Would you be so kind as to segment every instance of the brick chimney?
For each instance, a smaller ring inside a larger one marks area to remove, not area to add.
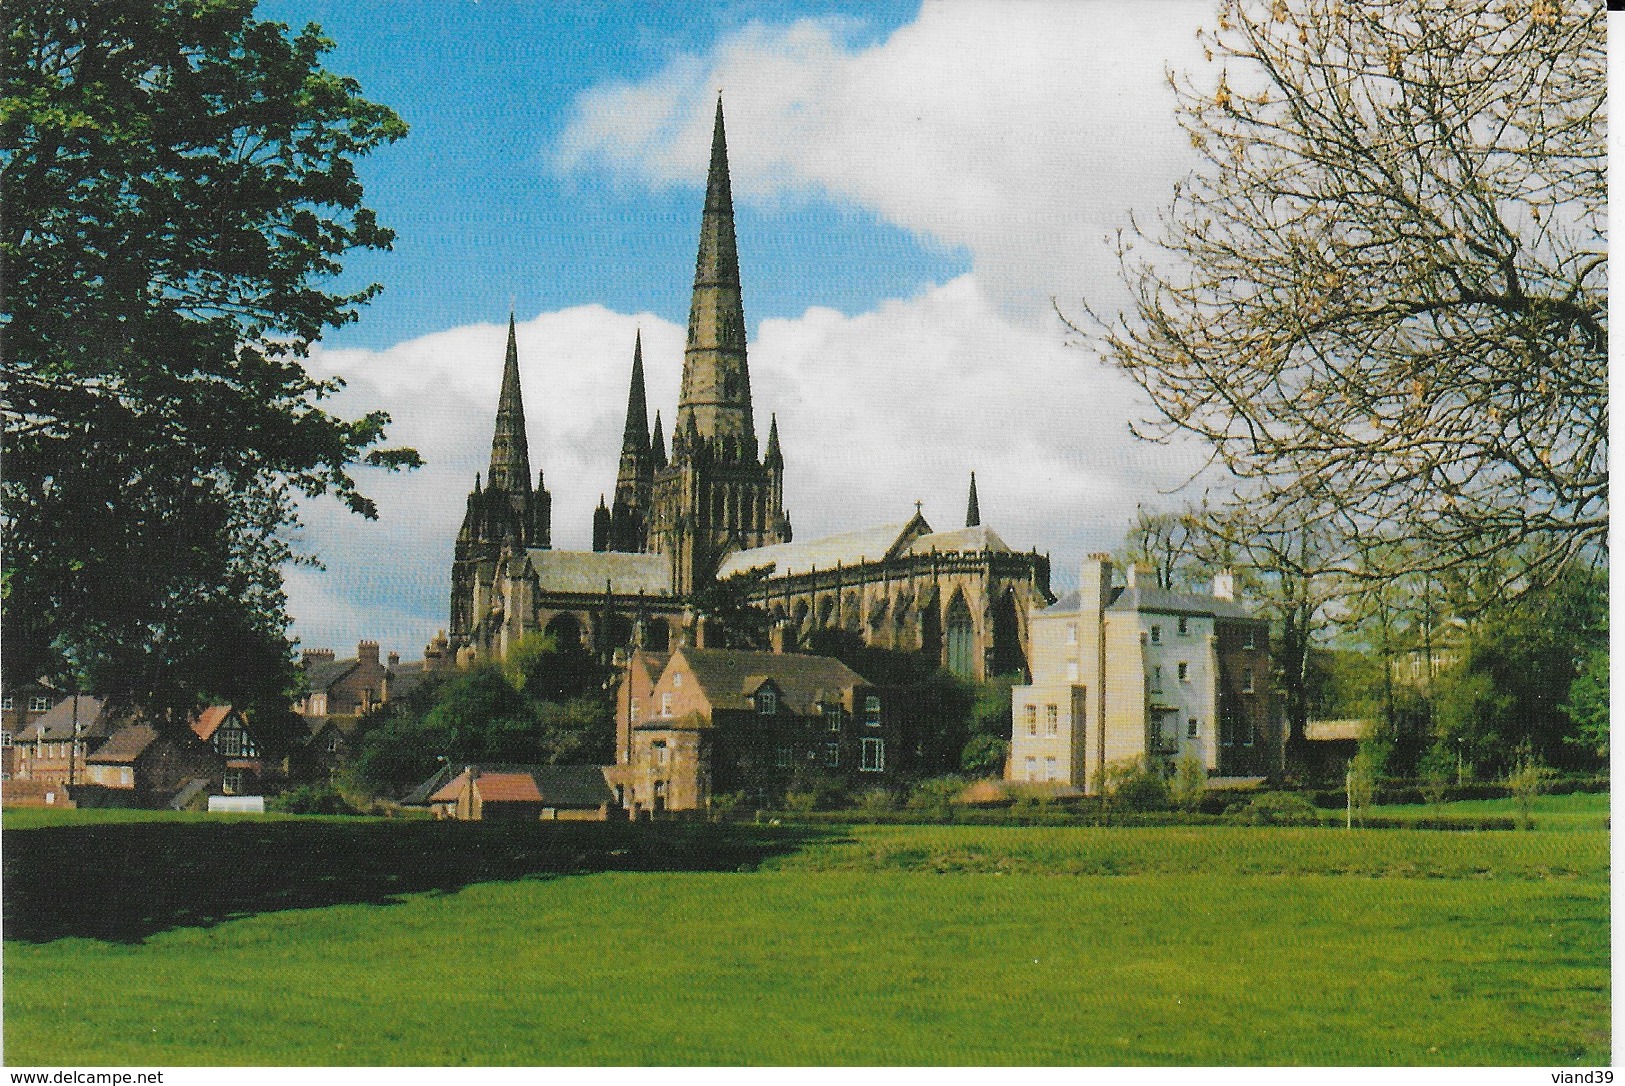
[[[1235,580],[1233,572],[1227,568],[1214,575],[1212,593],[1216,599],[1231,601],[1235,600]]]
[[[1104,553],[1095,553],[1089,555],[1082,564],[1080,575],[1080,612],[1099,615],[1110,602],[1112,583],[1113,566],[1110,556]]]
[[[375,665],[379,664],[380,648],[378,641],[363,640],[358,643],[357,654],[358,661]]]
[[[332,662],[335,658],[335,651],[330,649],[303,649],[301,655],[301,667],[308,668],[313,665],[325,662]]]
[[[388,667],[392,669],[398,668],[400,664],[400,656],[398,652],[390,652],[387,657]]]

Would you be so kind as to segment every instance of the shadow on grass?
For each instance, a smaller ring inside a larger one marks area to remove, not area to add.
[[[600,823],[316,822],[295,821],[185,824],[142,823],[5,830],[3,865],[4,938],[40,943],[70,936],[131,943],[175,927],[202,926],[256,913],[354,903],[387,904],[411,893],[455,891],[473,883],[613,871],[735,871],[841,833],[835,828],[684,823]]]

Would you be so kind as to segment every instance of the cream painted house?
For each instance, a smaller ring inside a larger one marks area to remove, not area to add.
[[[1028,614],[1033,682],[1012,689],[1013,733],[1006,778],[1016,781],[1065,783],[1090,792],[1104,765],[1139,758],[1167,765],[1186,752],[1195,753],[1212,776],[1259,776],[1278,769],[1281,745],[1269,713],[1268,625],[1236,601],[1232,576],[1217,575],[1211,594],[1177,593],[1162,589],[1144,569],[1127,568],[1124,585],[1115,585],[1110,558],[1093,554],[1083,564],[1079,590]]]

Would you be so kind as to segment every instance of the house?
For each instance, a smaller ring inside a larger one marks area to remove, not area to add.
[[[245,714],[230,705],[214,705],[201,710],[190,722],[191,729],[198,739],[207,744],[224,760],[222,788],[225,795],[243,795],[265,791],[268,784],[274,787],[286,777],[285,764],[267,753],[268,744],[256,736]]]
[[[438,819],[524,821],[607,821],[621,812],[606,778],[605,766],[556,766],[500,765],[494,766],[469,766],[447,779],[443,771],[426,784],[437,785],[425,798]]]
[[[1013,732],[1006,779],[1063,784],[1091,791],[1107,764],[1139,759],[1168,769],[1181,755],[1195,755],[1212,777],[1260,776],[1279,771],[1284,743],[1269,713],[1269,626],[1235,599],[1233,576],[1223,572],[1214,578],[1211,594],[1174,592],[1159,586],[1147,570],[1129,565],[1122,585],[1115,584],[1109,556],[1092,554],[1082,565],[1080,589],[1029,615],[1034,680],[1012,690]]]
[[[635,815],[704,809],[713,793],[738,791],[765,796],[782,793],[798,773],[812,771],[859,781],[887,782],[887,749],[897,743],[896,727],[886,709],[884,694],[837,659],[806,654],[684,647],[667,654],[634,652],[624,668],[617,696],[617,748],[610,781],[622,806]]]
[[[38,681],[8,687],[0,697],[0,780],[11,780],[16,774],[15,745],[22,732],[66,697],[61,692]]]
[[[14,778],[52,784],[75,784],[83,781],[87,756],[98,750],[125,721],[108,711],[106,703],[101,699],[82,694],[63,698],[38,715],[13,739]]]
[[[86,758],[85,797],[75,796],[83,802],[114,799],[105,805],[151,806],[165,802],[188,785],[200,780],[207,782],[207,790],[219,792],[227,761],[188,730],[161,730],[147,723],[132,723],[119,728],[96,752]],[[117,797],[95,796],[98,789],[125,795]]]
[[[302,779],[325,780],[353,751],[360,720],[394,699],[405,696],[452,664],[448,644],[443,632],[425,648],[424,660],[403,664],[396,652],[381,661],[379,643],[371,640],[359,641],[355,657],[338,659],[331,649],[305,649],[300,662],[303,689],[293,708],[303,721],[304,731],[294,739],[290,765],[291,775]]]

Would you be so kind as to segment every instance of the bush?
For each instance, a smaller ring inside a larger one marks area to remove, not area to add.
[[[1169,789],[1166,781],[1158,770],[1148,765],[1143,759],[1137,758],[1109,764],[1099,776],[1097,791],[1106,796],[1111,806],[1125,811],[1140,812],[1166,810],[1169,806]]]
[[[862,793],[858,798],[858,809],[868,813],[891,811],[896,805],[895,798],[891,792],[882,788],[873,788]]]
[[[329,784],[306,784],[284,792],[270,801],[269,806],[272,810],[291,814],[354,815],[360,812],[341,794]]]
[[[1207,770],[1199,757],[1194,752],[1188,751],[1176,761],[1174,777],[1170,789],[1170,798],[1177,807],[1188,812],[1193,812],[1201,808],[1207,788]]]
[[[1287,792],[1267,792],[1246,803],[1236,805],[1225,813],[1225,821],[1248,825],[1319,825],[1323,819],[1313,804],[1300,794]]]

